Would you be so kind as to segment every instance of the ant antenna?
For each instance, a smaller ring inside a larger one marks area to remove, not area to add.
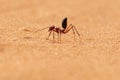
[[[46,29],[51,27],[47,27],[36,31],[35,32],[35,33],[39,31],[45,30]]]

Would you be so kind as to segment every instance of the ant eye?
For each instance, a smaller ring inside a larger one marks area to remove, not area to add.
[[[62,27],[65,29],[67,26],[67,17],[65,17],[62,22]]]

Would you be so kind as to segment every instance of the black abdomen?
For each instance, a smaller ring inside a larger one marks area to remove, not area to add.
[[[67,26],[67,17],[65,17],[62,22],[62,26],[65,30]]]

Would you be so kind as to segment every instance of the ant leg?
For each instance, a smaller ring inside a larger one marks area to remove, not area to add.
[[[66,33],[70,31],[72,27],[72,24],[70,24],[65,30],[64,32]]]
[[[76,32],[81,39],[80,34],[76,28],[77,27],[73,26]]]
[[[75,32],[73,28],[72,28],[74,36],[74,41],[75,39]]]
[[[55,35],[53,30],[53,42],[55,42]]]
[[[76,27],[71,24],[65,29],[65,33],[69,32],[71,29],[74,29],[78,36],[79,36],[80,40],[82,40],[81,36],[77,29],[76,28]]]
[[[78,31],[77,31],[76,27],[71,24],[70,24],[65,31],[67,32],[74,28],[76,32],[78,35],[79,37],[80,35]]]
[[[60,35],[60,44],[61,42],[61,32],[59,33]]]
[[[49,36],[50,36],[52,32],[51,30],[47,38],[45,39],[48,40],[49,40]]]
[[[75,39],[75,31],[71,23],[65,30],[64,33],[67,33],[68,32],[72,29],[74,36],[74,41]]]
[[[82,39],[80,34],[76,28],[76,27],[72,25],[79,37],[82,42]]]
[[[57,33],[58,38],[57,39],[58,43],[59,41],[59,33]]]
[[[60,31],[57,33],[58,37],[57,41],[58,43],[61,42],[61,32]]]

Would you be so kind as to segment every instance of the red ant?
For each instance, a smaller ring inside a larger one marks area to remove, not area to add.
[[[44,28],[40,30],[37,30],[36,32],[49,28],[48,32],[49,30],[49,34],[47,38],[45,39],[49,40],[49,38],[52,32],[53,32],[53,41],[55,38],[54,33],[55,31],[58,35],[58,39],[59,39],[61,43],[61,34],[66,34],[67,33],[72,29],[73,30],[74,38],[75,40],[75,31],[81,40],[81,38],[80,35],[78,31],[75,26],[71,24],[67,27],[67,17],[65,17],[62,22],[62,29],[54,26],[55,25],[53,25],[49,27]]]

